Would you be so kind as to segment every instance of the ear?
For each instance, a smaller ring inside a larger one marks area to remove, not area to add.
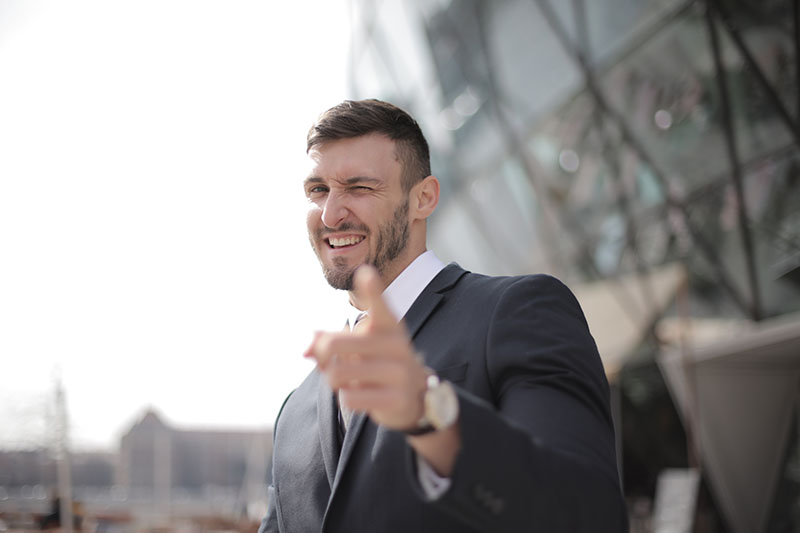
[[[426,219],[434,212],[439,200],[440,186],[436,176],[429,175],[411,188],[410,195],[410,203],[412,219]]]

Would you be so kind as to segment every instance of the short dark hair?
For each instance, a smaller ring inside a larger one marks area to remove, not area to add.
[[[431,174],[429,149],[428,144],[417,122],[407,112],[392,104],[375,99],[357,101],[347,100],[325,111],[310,128],[307,137],[307,153],[315,146],[339,139],[353,138],[375,133],[384,135],[396,143],[396,155],[403,167],[403,188],[407,192],[417,183]]]

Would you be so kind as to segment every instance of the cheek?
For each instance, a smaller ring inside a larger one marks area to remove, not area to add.
[[[350,217],[358,223],[372,227],[376,225],[380,220],[380,213],[381,207],[369,199],[365,198],[356,199],[348,204],[348,210],[350,214]]]
[[[311,234],[321,223],[321,219],[322,209],[317,205],[313,203],[309,203],[306,215],[306,219],[307,227]]]

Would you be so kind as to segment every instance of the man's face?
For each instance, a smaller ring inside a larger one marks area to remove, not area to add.
[[[309,205],[307,221],[310,242],[319,259],[327,282],[336,289],[352,290],[353,275],[358,265],[369,264],[374,265],[387,284],[406,266],[403,261],[409,238],[408,194],[403,191],[401,182],[403,168],[396,155],[394,141],[382,135],[373,134],[356,138],[331,141],[315,147],[309,152],[311,168],[304,186]]]

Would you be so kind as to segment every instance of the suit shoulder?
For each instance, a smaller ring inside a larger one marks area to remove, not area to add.
[[[560,279],[548,274],[533,274],[514,276],[489,276],[478,274],[465,275],[460,287],[463,298],[474,303],[486,311],[490,310],[501,315],[522,311],[539,312],[546,310],[564,312],[583,317],[581,306],[572,291]]]
[[[287,404],[294,393],[298,389],[293,389],[286,397],[283,402],[279,410],[274,422],[273,441],[274,442],[277,431],[278,424],[282,414]]]
[[[467,273],[463,279],[464,288],[474,290],[485,290],[493,292],[500,293],[511,290],[515,291],[562,292],[566,292],[571,293],[570,289],[559,279],[551,275],[542,273],[511,276],[490,276],[482,274],[471,273]]]
[[[540,291],[549,291],[563,293],[572,293],[568,286],[559,279],[551,275],[540,273],[513,277],[515,287],[530,289]]]
[[[290,392],[283,402],[275,421],[275,433],[277,434],[279,423],[283,421],[282,414],[292,412],[299,409],[306,410],[316,405],[316,398],[320,380],[320,375],[315,367],[306,377],[300,385]]]

